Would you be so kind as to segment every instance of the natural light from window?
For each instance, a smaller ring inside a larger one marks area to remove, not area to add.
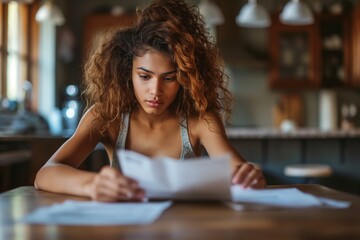
[[[21,8],[22,6],[18,3],[13,1],[8,4],[8,30],[7,41],[8,45],[7,66],[7,77],[7,95],[8,99],[15,100],[22,100],[23,94],[22,86],[26,78],[26,36],[22,35],[23,29],[25,28],[24,24],[24,17],[21,13]]]

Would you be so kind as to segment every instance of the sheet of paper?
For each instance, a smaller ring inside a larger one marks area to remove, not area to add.
[[[171,201],[162,202],[130,203],[107,203],[93,202],[66,201],[63,203],[40,208],[25,217],[21,222],[36,224],[48,224],[71,225],[126,225],[149,224],[155,221],[172,203]]]
[[[321,207],[344,208],[348,207],[352,204],[349,202],[341,201],[327,198],[317,197],[314,195],[302,192],[296,188],[268,189],[262,189],[258,190],[250,189],[244,189],[239,186],[235,185],[231,187],[232,201],[238,203],[244,203],[259,204],[278,207],[287,208],[294,208],[317,207]]]
[[[229,155],[213,158],[211,160],[207,157],[200,158],[188,159],[181,161],[165,157],[161,157],[152,159],[146,156],[131,151],[123,150],[117,152],[122,171],[125,175],[138,181],[141,187],[145,189],[148,198],[158,198],[192,200],[231,199],[230,189],[231,177],[231,162]]]

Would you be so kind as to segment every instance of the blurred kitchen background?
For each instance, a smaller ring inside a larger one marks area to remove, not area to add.
[[[360,195],[360,0],[354,0],[194,0],[187,1],[199,7],[225,61],[225,68],[229,78],[229,87],[234,97],[233,115],[226,126],[230,141],[245,158],[263,169],[269,184],[318,183]],[[84,103],[81,97],[81,84],[84,62],[105,28],[131,25],[137,8],[145,5],[150,1],[142,0],[45,0],[21,0],[11,1],[3,0],[0,4],[0,166],[0,192],[19,185],[31,185],[37,171],[58,147],[73,133],[84,108]],[[100,145],[81,167],[95,171],[108,161]],[[294,164],[309,167],[311,172],[290,173]]]

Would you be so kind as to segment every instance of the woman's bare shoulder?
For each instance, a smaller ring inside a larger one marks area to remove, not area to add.
[[[189,128],[194,130],[195,132],[196,130],[197,135],[200,134],[205,131],[210,131],[217,132],[222,134],[224,131],[224,126],[222,121],[219,115],[216,114],[211,112],[205,112],[201,117],[197,116],[193,116],[189,118],[188,123],[189,121]]]
[[[99,114],[95,106],[92,106],[84,113],[83,117],[80,122],[80,124],[82,124],[84,128],[87,128],[87,131],[91,131],[91,134],[95,134],[101,141],[102,142],[106,144],[108,143],[112,144],[115,138],[116,141],[117,134],[119,130],[119,126],[118,121],[113,121],[109,123],[108,129],[105,130],[105,132],[101,133],[100,130],[101,121],[99,119]]]
[[[79,126],[82,126],[91,127],[91,129],[96,126],[97,113],[96,112],[94,106],[93,106],[86,110],[86,111],[83,115],[79,123]]]
[[[76,131],[75,134],[86,134],[97,135],[97,125],[96,121],[97,117],[96,118],[96,113],[93,107],[91,107],[83,114],[82,118],[81,118]]]

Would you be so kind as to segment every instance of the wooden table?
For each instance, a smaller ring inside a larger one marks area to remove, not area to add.
[[[22,187],[0,194],[0,238],[5,240],[16,239],[26,240],[31,239],[47,239],[56,240],[65,239],[69,240],[114,239],[152,239],[156,240],[165,239],[259,239],[285,239],[289,240],[306,239],[360,239],[360,197],[340,192],[318,185],[286,185],[273,187],[296,187],[303,191],[335,199],[352,201],[351,207],[346,209],[315,208],[299,209],[275,209],[257,210],[235,211],[218,202],[198,203],[175,202],[154,224],[142,226],[80,226],[40,225],[32,225],[22,224],[18,222],[23,216],[39,207],[61,202],[68,199],[85,201],[89,199],[38,191],[31,187]]]

